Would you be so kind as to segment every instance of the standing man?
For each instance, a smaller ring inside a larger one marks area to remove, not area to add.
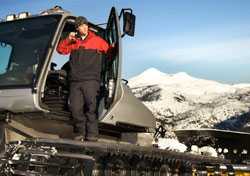
[[[84,17],[80,16],[76,18],[75,24],[76,32],[70,32],[67,38],[59,42],[57,49],[58,53],[65,55],[70,54],[70,72],[69,76],[70,84],[70,94],[69,98],[70,102],[70,107],[72,114],[76,127],[80,134],[74,139],[80,140],[97,141],[98,137],[98,123],[96,111],[97,108],[96,105],[97,104],[96,99],[100,86],[100,79],[102,58],[101,55],[103,53],[109,53],[113,47],[109,45],[106,41],[88,29],[88,20]]]

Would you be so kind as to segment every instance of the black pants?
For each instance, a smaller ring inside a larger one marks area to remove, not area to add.
[[[88,81],[76,82],[72,82],[70,85],[70,107],[74,121],[76,122],[76,128],[77,128],[79,133],[80,133],[85,137],[97,137],[98,135],[98,130],[97,109],[97,97],[99,90],[100,86],[98,81],[94,80],[90,80]]]

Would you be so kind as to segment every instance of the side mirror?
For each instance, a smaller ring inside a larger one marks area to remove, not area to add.
[[[136,18],[134,14],[127,12],[124,13],[123,22],[123,32],[128,35],[130,36],[134,36],[135,30],[135,20]]]
[[[135,24],[136,16],[132,13],[132,9],[122,9],[120,14],[119,17],[120,18],[121,18],[123,14],[123,37],[126,34],[130,36],[134,36],[135,30]]]

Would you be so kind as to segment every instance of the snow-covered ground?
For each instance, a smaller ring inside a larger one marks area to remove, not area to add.
[[[164,124],[168,131],[166,139],[159,139],[158,144],[160,148],[184,152],[187,148],[177,140],[173,131],[176,129],[213,128],[235,130],[243,130],[250,129],[250,114],[249,110],[250,106],[250,84],[238,84],[234,85],[224,84],[214,81],[195,78],[183,72],[172,74],[163,73],[154,68],[152,68],[145,71],[139,75],[129,80],[129,85],[136,97],[140,99],[152,112],[156,118],[158,122]],[[205,150],[214,156],[214,152],[210,151],[214,149],[209,148]],[[198,150],[204,150],[204,149],[197,149]]]
[[[238,84],[234,85],[224,84],[214,81],[195,78],[183,72],[175,74],[169,74],[163,73],[154,68],[152,68],[145,71],[139,75],[129,80],[129,85],[136,97],[138,97],[153,113],[159,121],[164,122],[169,132],[169,135],[172,136],[171,131],[176,129],[195,128],[215,128],[235,130],[243,130],[249,127],[250,117],[249,119],[250,97],[250,84]]]

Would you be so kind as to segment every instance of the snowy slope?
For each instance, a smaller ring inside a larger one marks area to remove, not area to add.
[[[240,84],[234,85],[224,84],[214,81],[195,78],[183,72],[175,74],[169,74],[163,73],[154,68],[152,68],[145,71],[139,75],[129,80],[129,85],[133,92],[153,113],[158,120],[166,125],[169,131],[176,129],[191,128],[215,128],[235,130],[243,130],[249,128],[250,119],[249,115],[250,101],[250,84]]]

